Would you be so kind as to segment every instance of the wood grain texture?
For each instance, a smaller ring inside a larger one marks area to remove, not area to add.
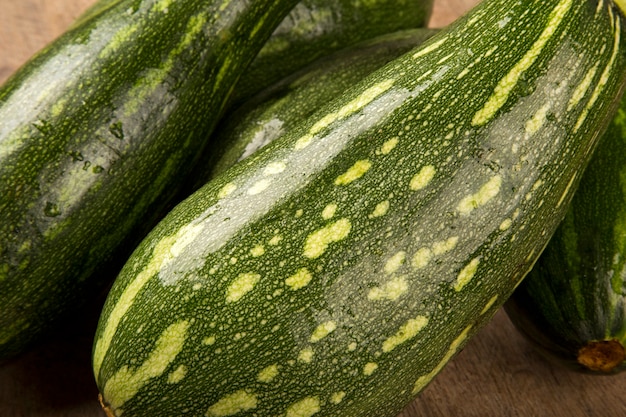
[[[464,349],[399,417],[552,417],[585,417],[626,416],[626,397],[622,394],[626,383],[626,374],[608,377],[578,374],[555,366],[538,356],[528,343],[516,332],[504,313],[500,310],[491,323],[474,337]],[[12,362],[0,366],[0,417],[105,417],[96,400],[97,392],[91,372],[90,360],[91,346],[99,304],[95,302],[90,311],[80,313],[44,345]],[[0,83],[20,65],[48,42],[57,36],[95,0],[0,0]],[[479,0],[436,0],[431,26],[442,27],[470,9]]]

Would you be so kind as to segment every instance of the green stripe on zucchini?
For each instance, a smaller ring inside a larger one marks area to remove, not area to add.
[[[283,17],[294,5],[296,0],[246,2],[193,0],[184,2],[123,0],[106,2],[91,11],[92,19],[85,19],[43,50],[8,80],[0,90],[0,288],[0,359],[18,353],[50,327],[52,319],[88,300],[118,273],[121,264],[139,239],[160,218],[208,136],[235,81]]]
[[[104,401],[111,415],[284,416],[396,416],[489,319],[527,273],[562,218],[600,131],[608,124],[622,88],[626,66],[621,14],[611,2],[563,0],[533,1],[485,0],[472,12],[425,43],[365,78],[286,135],[224,172],[176,207],[138,247],[113,286],[101,317],[93,353],[94,372]],[[596,64],[601,69],[589,84],[584,77]],[[572,106],[568,104],[585,83],[585,90]]]

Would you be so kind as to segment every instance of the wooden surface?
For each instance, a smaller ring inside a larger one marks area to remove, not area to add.
[[[472,339],[466,347],[399,417],[427,416],[432,417],[585,417],[626,416],[626,396],[622,392],[626,386],[626,374],[608,377],[584,375],[565,370],[551,364],[539,357],[514,329],[504,313],[499,311],[491,323]],[[57,333],[55,339],[15,361],[0,367],[0,417],[105,417],[96,400],[97,392],[91,373],[90,361],[91,343],[94,326],[93,314],[86,314]],[[0,0],[0,83],[31,55],[64,30],[93,0]],[[442,27],[474,5],[479,0],[435,0],[435,9],[431,26]]]

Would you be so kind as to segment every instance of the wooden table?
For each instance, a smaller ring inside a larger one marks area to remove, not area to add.
[[[480,332],[431,384],[399,417],[427,416],[432,417],[608,417],[626,416],[626,374],[608,377],[584,375],[562,369],[547,362],[536,354],[529,344],[516,332],[501,310],[489,325]],[[90,359],[91,345],[94,323],[89,314],[86,319],[79,320],[60,330],[52,341],[13,362],[0,367],[0,417],[104,417],[96,400],[97,392],[91,372]],[[0,0],[0,83],[32,54],[65,29],[93,0]],[[435,0],[435,9],[431,26],[440,28],[474,5],[479,0]]]

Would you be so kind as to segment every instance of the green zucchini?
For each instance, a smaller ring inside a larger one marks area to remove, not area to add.
[[[599,144],[585,172],[565,218],[531,272],[504,306],[514,324],[539,351],[549,359],[570,369],[601,374],[622,372],[626,369],[626,274],[624,269],[626,261],[626,101],[622,100],[619,110]]]
[[[82,302],[114,277],[138,240],[159,218],[206,141],[238,76],[252,60],[276,26],[295,5],[296,0],[242,2],[238,1],[105,0],[102,6],[95,6],[87,17],[51,44],[13,75],[0,89],[0,288],[0,359],[19,353],[51,326],[50,322]]]
[[[310,116],[313,112],[376,69],[421,43],[436,33],[436,29],[417,28],[399,31],[374,38],[357,44],[316,60],[302,69],[258,93],[244,104],[233,111],[219,124],[212,139],[211,152],[205,152],[196,166],[196,171],[192,176],[194,190],[205,184],[210,179],[269,143],[293,129],[303,119]],[[186,196],[192,192],[186,191]]]
[[[131,417],[162,415],[217,416],[396,416],[495,313],[533,264],[562,218],[599,133],[606,127],[617,106],[626,77],[622,12],[611,2],[568,0],[484,0],[471,12],[418,47],[371,74],[308,117],[292,131],[219,175],[177,206],[151,232],[130,257],[110,291],[100,319],[93,350],[93,368],[103,405],[109,415]]]
[[[276,28],[239,80],[231,98],[231,102],[240,104],[257,93],[321,57],[348,46],[368,39],[406,29],[423,27],[427,25],[432,13],[434,0],[301,0],[289,13]],[[100,0],[77,20],[89,19],[119,0]]]
[[[434,0],[301,0],[276,29],[238,82],[231,99],[232,104],[239,104],[265,88],[279,81],[308,64],[321,57],[355,43],[404,29],[425,27],[430,19]]]

